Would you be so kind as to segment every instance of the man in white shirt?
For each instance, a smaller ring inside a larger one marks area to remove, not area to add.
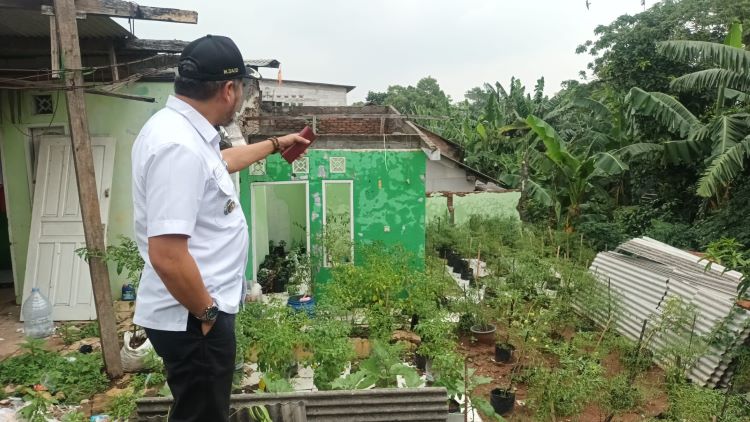
[[[218,126],[229,124],[242,103],[244,78],[248,77],[241,54],[232,40],[226,37],[210,35],[191,42],[182,52],[175,81],[175,96],[170,96],[165,107],[149,119],[137,137],[132,150],[132,184],[136,242],[146,263],[137,294],[134,323],[143,327],[156,351],[164,360],[168,381],[174,400],[169,416],[169,422],[199,421],[204,422],[227,421],[236,349],[234,330],[234,318],[244,297],[246,261],[249,241],[247,224],[229,173],[241,170],[275,152],[280,152],[296,143],[309,143],[304,138],[294,134],[220,151]]]

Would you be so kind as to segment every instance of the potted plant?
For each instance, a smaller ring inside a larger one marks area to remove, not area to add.
[[[498,388],[491,389],[490,396],[490,403],[494,411],[499,414],[505,414],[509,412],[513,409],[515,402],[515,391],[510,388]]]
[[[421,342],[415,354],[415,364],[421,371],[426,371],[428,362],[437,357],[450,351],[455,345],[455,338],[453,334],[452,324],[447,317],[447,312],[436,312],[428,318],[422,318],[415,328],[415,332],[420,336]]]
[[[504,387],[496,387],[490,391],[490,404],[496,413],[502,415],[512,411],[515,403],[515,389],[513,385],[517,372],[521,367],[521,363],[523,359],[523,356],[519,356],[517,363],[513,367],[508,377],[508,384]]]
[[[502,309],[507,309],[506,315],[507,321],[507,325],[505,338],[503,342],[496,343],[495,348],[495,361],[502,363],[509,363],[512,359],[515,349],[514,345],[510,343],[510,333],[517,301],[519,295],[514,291],[508,291],[510,292],[505,292],[494,301]]]
[[[495,344],[495,362],[504,363],[510,363],[512,359],[513,354],[516,348],[506,340],[505,342]]]
[[[475,304],[474,308],[475,324],[470,327],[470,330],[473,338],[480,343],[490,345],[495,344],[495,340],[496,326],[491,323],[490,310],[481,302]]]

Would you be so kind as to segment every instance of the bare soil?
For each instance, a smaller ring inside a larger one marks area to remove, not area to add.
[[[487,345],[472,341],[469,336],[462,336],[457,349],[467,358],[468,366],[476,369],[476,375],[491,377],[493,382],[489,384],[478,386],[473,390],[473,394],[485,398],[489,401],[489,392],[496,387],[507,388],[513,366],[517,364],[517,356],[508,364],[494,362],[494,345]],[[636,384],[644,394],[644,403],[637,409],[628,413],[614,416],[611,422],[631,422],[647,420],[665,412],[669,406],[667,397],[664,387],[664,371],[654,366],[636,379]],[[513,386],[516,390],[516,401],[513,411],[503,416],[507,421],[534,421],[533,412],[526,404],[528,396],[528,386],[522,383]],[[585,409],[581,414],[568,417],[558,417],[556,421],[604,422],[608,415],[599,406],[592,404]],[[606,377],[610,378],[620,373],[624,370],[618,353],[612,352],[603,359],[601,363],[605,370]],[[548,364],[555,365],[551,356],[545,356]],[[564,333],[563,336],[568,340],[571,333]]]

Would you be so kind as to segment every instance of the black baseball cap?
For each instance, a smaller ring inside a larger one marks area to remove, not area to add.
[[[250,78],[245,66],[242,56],[236,44],[228,37],[216,35],[207,35],[189,43],[182,51],[178,66],[179,75],[188,78],[205,81],[221,81],[242,78]]]

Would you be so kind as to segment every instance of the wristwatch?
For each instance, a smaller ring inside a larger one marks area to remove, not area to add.
[[[219,310],[215,301],[216,300],[212,301],[212,305],[206,308],[201,315],[194,315],[197,319],[203,322],[208,322],[215,321],[218,315]]]

